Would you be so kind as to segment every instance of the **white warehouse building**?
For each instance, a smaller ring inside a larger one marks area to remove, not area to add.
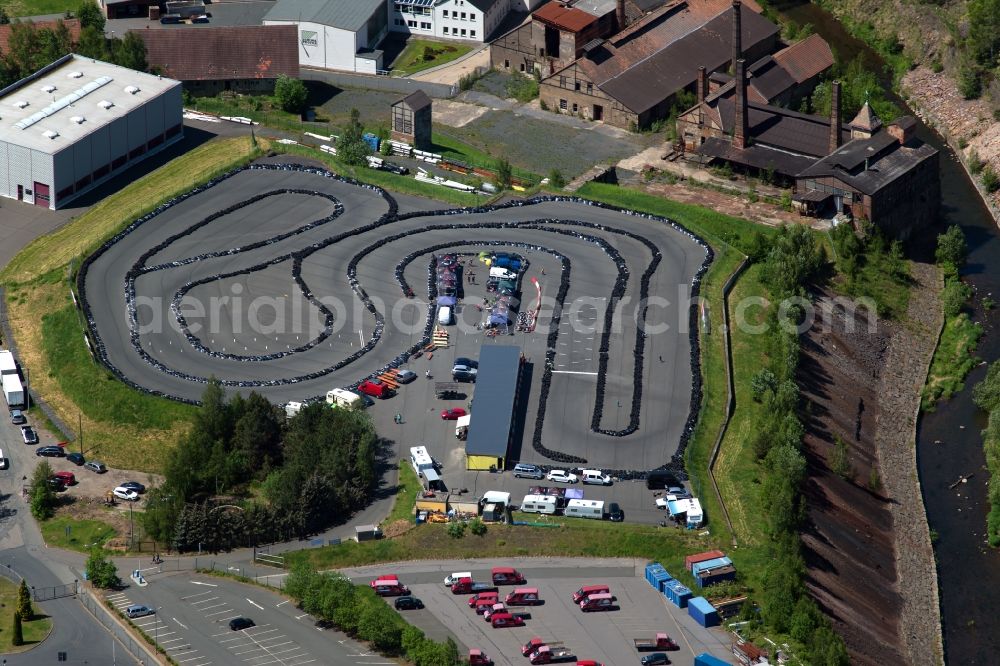
[[[70,54],[0,91],[0,195],[52,209],[60,208],[74,198],[123,171],[136,162],[183,137],[181,82]]]
[[[393,17],[389,27],[392,31],[421,36],[450,39],[467,40],[485,43],[513,11],[530,12],[541,4],[542,0],[387,0]]]
[[[373,74],[383,68],[382,53],[377,47],[388,32],[388,11],[384,0],[278,0],[263,18],[263,25],[297,25],[299,32],[299,66]]]

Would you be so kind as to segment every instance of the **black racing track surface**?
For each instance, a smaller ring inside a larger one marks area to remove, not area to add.
[[[445,250],[469,254],[492,248],[525,256],[530,266],[523,283],[525,304],[535,301],[528,277],[544,275],[545,299],[556,299],[564,308],[543,306],[537,332],[489,339],[471,328],[463,334],[476,344],[518,344],[533,366],[523,441],[556,462],[602,461],[607,469],[649,469],[666,463],[684,444],[699,387],[693,385],[694,339],[689,330],[694,311],[688,300],[711,256],[705,244],[667,221],[572,200],[545,200],[495,209],[451,210],[398,214],[392,197],[378,189],[350,183],[316,169],[261,164],[228,175],[136,222],[91,257],[81,271],[80,285],[97,355],[122,379],[143,390],[187,401],[197,401],[209,377],[220,379],[230,392],[256,390],[276,403],[321,398],[332,388],[351,386],[385,368],[405,364],[409,352],[423,346],[433,318],[428,305],[433,253]],[[637,305],[646,296],[666,300],[638,310],[650,324],[666,325],[666,332],[643,335],[636,325]],[[614,439],[613,459],[601,454]]]

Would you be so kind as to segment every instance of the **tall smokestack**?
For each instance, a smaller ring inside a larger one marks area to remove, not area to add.
[[[840,119],[841,109],[840,95],[841,91],[841,85],[839,81],[833,81],[831,87],[831,108],[830,125],[829,152],[832,153],[838,149],[841,145],[841,123]]]
[[[733,0],[733,30],[732,47],[733,51],[732,62],[735,70],[735,64],[742,56],[741,29],[741,14],[742,4],[741,0]]]
[[[623,30],[626,26],[625,0],[617,0],[616,9],[616,14],[617,26],[619,31]]]
[[[745,149],[749,142],[748,113],[745,66],[745,60],[741,58],[736,61],[735,72],[735,82],[736,100],[733,146],[738,149]]]
[[[697,88],[697,99],[698,103],[703,103],[708,93],[708,84],[706,68],[704,66],[700,66],[698,71]]]

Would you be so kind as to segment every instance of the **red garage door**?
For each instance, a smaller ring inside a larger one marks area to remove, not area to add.
[[[47,208],[50,206],[50,189],[48,185],[42,184],[36,181],[34,184],[34,192],[35,196],[34,201],[35,205],[43,206]]]

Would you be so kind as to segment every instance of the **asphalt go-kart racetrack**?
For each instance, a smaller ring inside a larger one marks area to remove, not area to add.
[[[324,399],[330,389],[352,387],[391,368],[416,366],[414,355],[427,346],[437,327],[435,256],[456,253],[461,274],[454,325],[446,327],[454,349],[475,355],[481,345],[518,345],[531,371],[521,393],[528,404],[520,451],[558,463],[587,463],[615,470],[652,469],[676,460],[689,435],[700,394],[697,366],[697,288],[712,256],[708,245],[670,221],[566,197],[546,197],[494,207],[400,213],[394,197],[378,188],[348,181],[316,167],[259,162],[223,176],[157,209],[110,240],[81,266],[78,285],[96,356],[118,377],[141,390],[185,401],[197,402],[211,377],[220,381],[229,393],[257,391],[276,403]],[[531,331],[511,325],[496,334],[478,326],[490,306],[481,287],[490,268],[483,266],[479,253],[507,252],[523,259],[519,311],[538,313]],[[423,376],[407,390],[426,390]]]

